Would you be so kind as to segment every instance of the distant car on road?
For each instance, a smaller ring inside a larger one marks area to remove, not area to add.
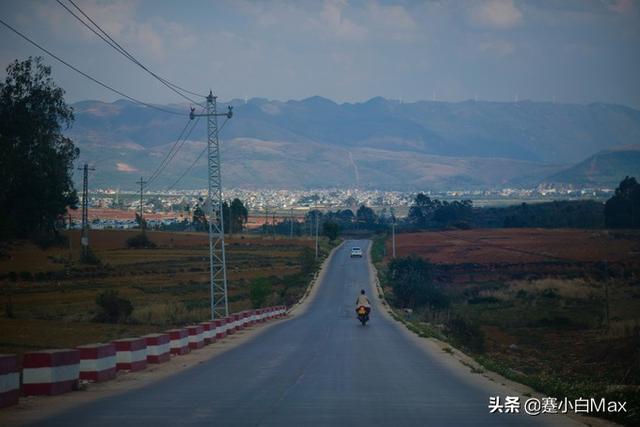
[[[359,247],[352,247],[350,256],[353,258],[354,257],[362,257],[363,255],[362,249]]]

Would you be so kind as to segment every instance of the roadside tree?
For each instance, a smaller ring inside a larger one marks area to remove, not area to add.
[[[78,198],[72,182],[73,161],[79,156],[79,151],[71,140],[62,135],[62,131],[70,127],[74,119],[72,108],[65,103],[63,89],[56,86],[51,77],[51,68],[43,64],[40,57],[30,58],[21,62],[16,60],[7,67],[5,80],[0,86],[0,180],[0,238],[22,238],[39,234],[57,234],[56,223],[58,218],[67,212],[68,208],[77,208]]]

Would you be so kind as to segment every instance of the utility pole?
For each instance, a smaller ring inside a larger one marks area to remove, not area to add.
[[[396,256],[396,250],[395,231],[395,226],[396,226],[395,222],[395,218],[394,217],[394,221],[392,224],[392,257],[395,258]]]
[[[290,239],[294,238],[293,237],[293,208],[290,208]]]
[[[276,224],[275,209],[272,213],[272,239],[275,240],[276,234]]]
[[[229,120],[233,114],[231,105],[226,113],[217,113],[217,98],[210,92],[206,99],[206,114],[195,114],[193,107],[190,114],[191,119],[203,116],[207,118],[208,162],[208,196],[207,205],[209,244],[210,272],[210,298],[211,320],[229,315],[228,304],[226,261],[224,238],[224,228],[220,154],[218,134],[218,116],[226,116]],[[217,219],[213,218],[216,213]]]
[[[144,181],[142,177],[141,177],[139,181],[136,182],[140,185],[140,210],[139,215],[140,227],[143,234],[146,232],[143,220],[143,188],[146,183],[146,181]]]
[[[90,168],[86,162],[82,169],[78,169],[83,171],[83,185],[82,208],[82,223],[81,238],[82,258],[85,259],[88,254],[89,243],[88,222],[88,171],[90,170],[94,172],[95,168]]]
[[[268,207],[265,207],[265,211],[264,230],[264,236],[266,237],[268,233],[269,222],[268,219]]]

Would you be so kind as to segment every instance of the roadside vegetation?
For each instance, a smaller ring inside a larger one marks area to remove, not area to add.
[[[632,231],[606,231],[505,229],[495,230],[437,231],[396,235],[398,258],[390,259],[390,236],[375,238],[372,251],[386,299],[394,309],[394,315],[420,336],[440,338],[470,355],[485,369],[530,386],[544,394],[560,398],[599,397],[628,402],[629,413],[605,415],[626,425],[638,425],[640,421],[640,294],[637,281],[640,271],[640,233]]]
[[[80,254],[80,232],[63,231],[59,234],[69,239],[66,247],[51,247],[44,250],[28,240],[15,240],[4,245],[0,262],[0,353],[21,353],[28,350],[50,348],[61,348],[160,331],[169,327],[207,320],[210,316],[209,307],[208,239],[206,233],[185,233],[146,231],[145,235],[156,247],[129,248],[128,240],[140,236],[138,231],[91,231],[91,250],[100,263],[83,263]],[[323,259],[338,242],[323,237],[320,241],[320,259],[316,261],[313,240],[306,238],[260,237],[244,234],[226,238],[228,267],[230,311],[237,311],[271,305],[293,304],[303,295]]]

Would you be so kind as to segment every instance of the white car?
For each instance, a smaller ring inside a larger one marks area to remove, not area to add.
[[[362,249],[359,247],[352,247],[351,252],[351,257],[362,257],[363,255]]]

